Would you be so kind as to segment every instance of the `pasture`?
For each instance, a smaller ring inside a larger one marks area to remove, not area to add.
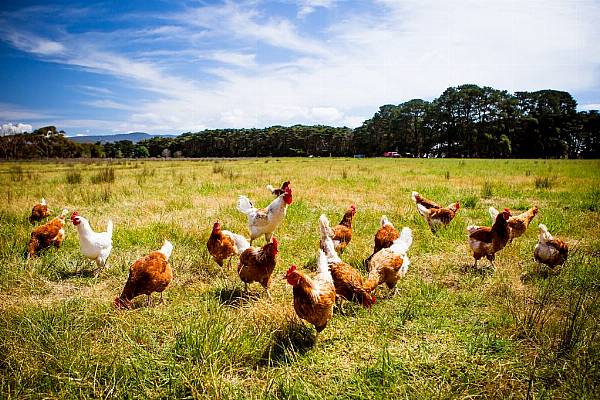
[[[557,160],[289,159],[270,158],[233,160],[0,163],[0,398],[349,398],[551,398],[597,398],[600,381],[600,161]],[[409,252],[411,265],[394,298],[382,287],[371,310],[346,303],[344,315],[337,311],[315,345],[315,328],[297,319],[292,306],[292,292],[282,276],[292,263],[304,270],[314,270],[318,246],[318,217],[323,212],[336,225],[351,202],[357,207],[352,241],[341,258],[367,274],[361,261],[370,255],[381,215],[386,214],[396,227],[410,226],[415,240]],[[238,195],[245,194],[258,206],[267,206],[273,197],[264,187],[290,179],[295,197],[275,235],[281,244],[270,303],[259,284],[250,285],[250,296],[243,296],[235,269],[220,269],[208,255],[206,244],[213,222],[220,220],[225,228],[247,236],[247,218],[235,209]],[[32,228],[27,220],[33,204],[45,196],[54,217],[64,207],[88,218],[95,231],[104,230],[109,217],[115,224],[110,267],[95,278],[95,264],[80,255],[77,232],[68,221],[64,246],[29,260],[22,257]],[[526,233],[496,255],[496,270],[474,270],[465,228],[468,224],[491,225],[487,209],[491,206],[521,212],[536,204],[541,209]],[[131,264],[139,257],[159,248],[166,237],[175,245],[171,261],[174,279],[163,295],[167,303],[146,307],[144,295],[136,299],[134,310],[116,310],[111,303],[121,291]],[[568,242],[572,253],[559,274],[537,275],[532,252],[538,236],[537,223],[545,223],[552,233]],[[413,189],[444,205],[460,199],[462,207],[448,228],[433,235],[409,197]]]

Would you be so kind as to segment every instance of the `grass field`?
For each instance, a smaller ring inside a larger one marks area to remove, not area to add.
[[[230,161],[139,161],[72,163],[0,163],[0,398],[72,398],[93,397],[136,398],[481,398],[598,398],[600,391],[600,207],[600,161],[364,159],[251,159]],[[357,206],[353,239],[342,259],[364,271],[361,261],[370,254],[381,214],[386,214],[397,227],[410,226],[415,240],[409,254],[412,264],[395,297],[380,289],[377,303],[370,311],[347,303],[344,316],[337,311],[315,345],[315,329],[294,316],[291,289],[281,277],[292,262],[302,269],[314,269],[318,246],[318,217],[323,212],[336,224],[350,202]],[[209,257],[205,245],[213,223],[218,218],[226,229],[247,235],[247,218],[236,210],[237,195],[246,194],[257,206],[267,205],[273,197],[264,189],[267,183],[279,184],[290,178],[295,199],[276,235],[281,246],[270,303],[259,285],[251,286],[250,297],[240,296],[242,285],[234,270],[221,270]],[[76,229],[68,222],[66,239],[61,249],[51,249],[35,260],[22,257],[32,227],[26,219],[33,205],[44,195],[55,216],[64,206],[88,218],[94,230],[103,230],[109,217],[116,223],[109,269],[94,278],[94,263],[81,257]],[[465,228],[468,224],[489,225],[488,206],[521,211],[538,204],[540,211],[525,234],[496,255],[496,271],[473,271]],[[136,310],[116,311],[111,302],[120,292],[133,261],[160,246],[166,237],[175,244],[171,262],[175,278],[165,293],[166,304],[146,307],[144,295],[136,300]],[[540,221],[571,245],[571,255],[560,274],[546,278],[534,273],[533,251]],[[459,199],[463,207],[449,227],[433,235],[409,198],[413,189],[445,205]]]

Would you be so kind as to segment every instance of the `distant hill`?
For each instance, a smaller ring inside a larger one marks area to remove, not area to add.
[[[154,137],[174,137],[177,135],[154,135],[142,132],[133,132],[125,134],[105,135],[85,136],[79,136],[69,137],[69,139],[75,142],[82,143],[94,143],[99,142],[103,143],[114,142],[125,140],[128,140],[136,143],[143,140],[150,139]]]

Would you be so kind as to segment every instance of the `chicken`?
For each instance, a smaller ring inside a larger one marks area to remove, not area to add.
[[[284,194],[286,188],[290,185],[290,181],[286,181],[285,183],[284,181],[281,187],[282,188],[275,188],[271,185],[270,184],[266,186],[267,190],[268,190],[276,197],[281,196],[279,195]]]
[[[414,190],[411,194],[412,201],[413,199],[417,205],[421,205],[427,209],[436,208],[442,208],[441,206],[434,202],[425,198],[415,191]]]
[[[538,242],[534,249],[534,258],[539,263],[545,264],[551,268],[564,264],[568,256],[568,245],[563,241],[552,236],[544,224],[539,224],[539,230],[540,232]]]
[[[446,207],[441,207],[435,203],[423,197],[418,192],[412,192],[411,197],[416,204],[419,212],[426,220],[432,232],[435,233],[440,226],[446,227],[454,218],[460,208],[460,204],[458,201],[449,205]]]
[[[384,248],[374,254],[370,261],[369,276],[364,288],[373,291],[380,285],[385,283],[389,289],[394,289],[394,294],[396,291],[396,285],[399,279],[403,277],[406,273],[410,263],[407,252],[412,243],[412,232],[410,228],[404,227],[399,237],[395,239],[390,247]]]
[[[538,212],[538,207],[535,206],[527,211],[521,214],[510,217],[508,221],[509,233],[509,242],[512,242],[512,240],[519,237],[524,234],[528,227],[531,220],[535,217]],[[489,214],[493,222],[499,213],[499,211],[493,207],[489,207]]]
[[[321,242],[326,256],[333,280],[337,296],[341,301],[342,299],[355,302],[369,308],[377,301],[364,286],[363,276],[354,268],[340,259],[336,251],[331,236],[327,233],[330,229],[329,222],[325,215],[321,215],[320,219],[321,235],[322,233]]]
[[[30,223],[35,224],[33,223],[38,222],[47,218],[50,216],[50,212],[47,205],[46,200],[42,198],[40,203],[36,204],[32,209],[31,214],[29,218]]]
[[[272,237],[272,241],[266,244],[262,248],[254,247],[248,247],[240,256],[240,261],[237,270],[241,279],[244,283],[246,293],[248,289],[248,284],[255,282],[259,282],[264,287],[269,299],[272,299],[269,289],[272,283],[272,274],[276,265],[276,258],[278,251],[278,243],[275,237]]]
[[[33,257],[39,254],[40,251],[53,245],[57,248],[59,248],[65,237],[65,232],[64,227],[66,216],[68,212],[68,209],[63,209],[60,215],[51,220],[45,224],[37,227],[33,230],[27,247],[27,252],[29,256]]]
[[[168,286],[172,279],[172,272],[169,260],[173,250],[173,244],[166,239],[160,250],[151,252],[150,254],[139,259],[130,267],[128,279],[120,296],[114,299],[114,306],[118,308],[131,308],[133,299],[139,295],[145,294],[147,297],[147,305],[151,305],[151,294],[154,292],[160,292],[160,301],[163,302],[163,292]]]
[[[228,259],[228,269],[231,269],[231,258],[235,255],[239,255],[250,246],[249,242],[243,236],[226,230],[222,230],[220,222],[216,222],[213,226],[211,234],[207,242],[207,249],[213,258],[220,267],[223,267],[224,260]]]
[[[282,194],[272,201],[268,207],[264,209],[256,209],[246,196],[240,196],[237,207],[239,211],[247,215],[250,233],[250,245],[257,238],[264,234],[268,244],[274,231],[284,218],[286,213],[287,207],[291,204],[293,199],[291,186],[287,186]]]
[[[112,247],[112,242],[113,224],[111,220],[108,221],[106,231],[98,233],[93,231],[87,219],[78,215],[78,211],[74,211],[71,216],[71,221],[78,231],[81,252],[87,258],[95,261],[98,268],[103,268],[106,264],[107,259],[111,253]]]
[[[321,249],[318,262],[317,273],[313,279],[298,270],[296,266],[292,265],[287,272],[286,277],[288,283],[293,286],[294,307],[295,311],[299,318],[303,319],[315,326],[318,335],[326,326],[328,322],[333,316],[333,308],[336,297],[336,293],[331,273],[328,266],[327,257]]]
[[[398,231],[388,219],[384,214],[380,221],[380,227],[375,236],[374,243],[374,247],[373,254],[377,253],[381,249],[390,247],[393,243],[401,235]]]
[[[494,268],[493,260],[495,259],[495,253],[504,248],[508,242],[509,238],[508,220],[511,215],[509,209],[505,208],[503,212],[498,215],[492,227],[467,226],[467,230],[469,234],[469,244],[473,252],[473,257],[475,258],[474,269],[477,265],[477,261],[484,256],[489,260]]]
[[[353,218],[356,213],[356,208],[354,204],[351,204],[345,213],[340,223],[332,228],[333,235],[332,239],[335,247],[336,252],[343,252],[347,246],[351,242],[353,232],[352,225]]]

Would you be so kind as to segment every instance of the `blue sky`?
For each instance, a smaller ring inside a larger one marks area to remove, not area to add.
[[[54,125],[71,135],[133,132],[176,133],[214,128],[304,124],[322,124],[356,127],[384,104],[397,104],[414,98],[433,99],[449,86],[472,83],[513,91],[553,88],[572,92],[582,110],[600,108],[600,2],[588,0],[526,1],[326,0],[182,1],[40,2],[11,0],[0,2],[0,125],[27,127]]]

